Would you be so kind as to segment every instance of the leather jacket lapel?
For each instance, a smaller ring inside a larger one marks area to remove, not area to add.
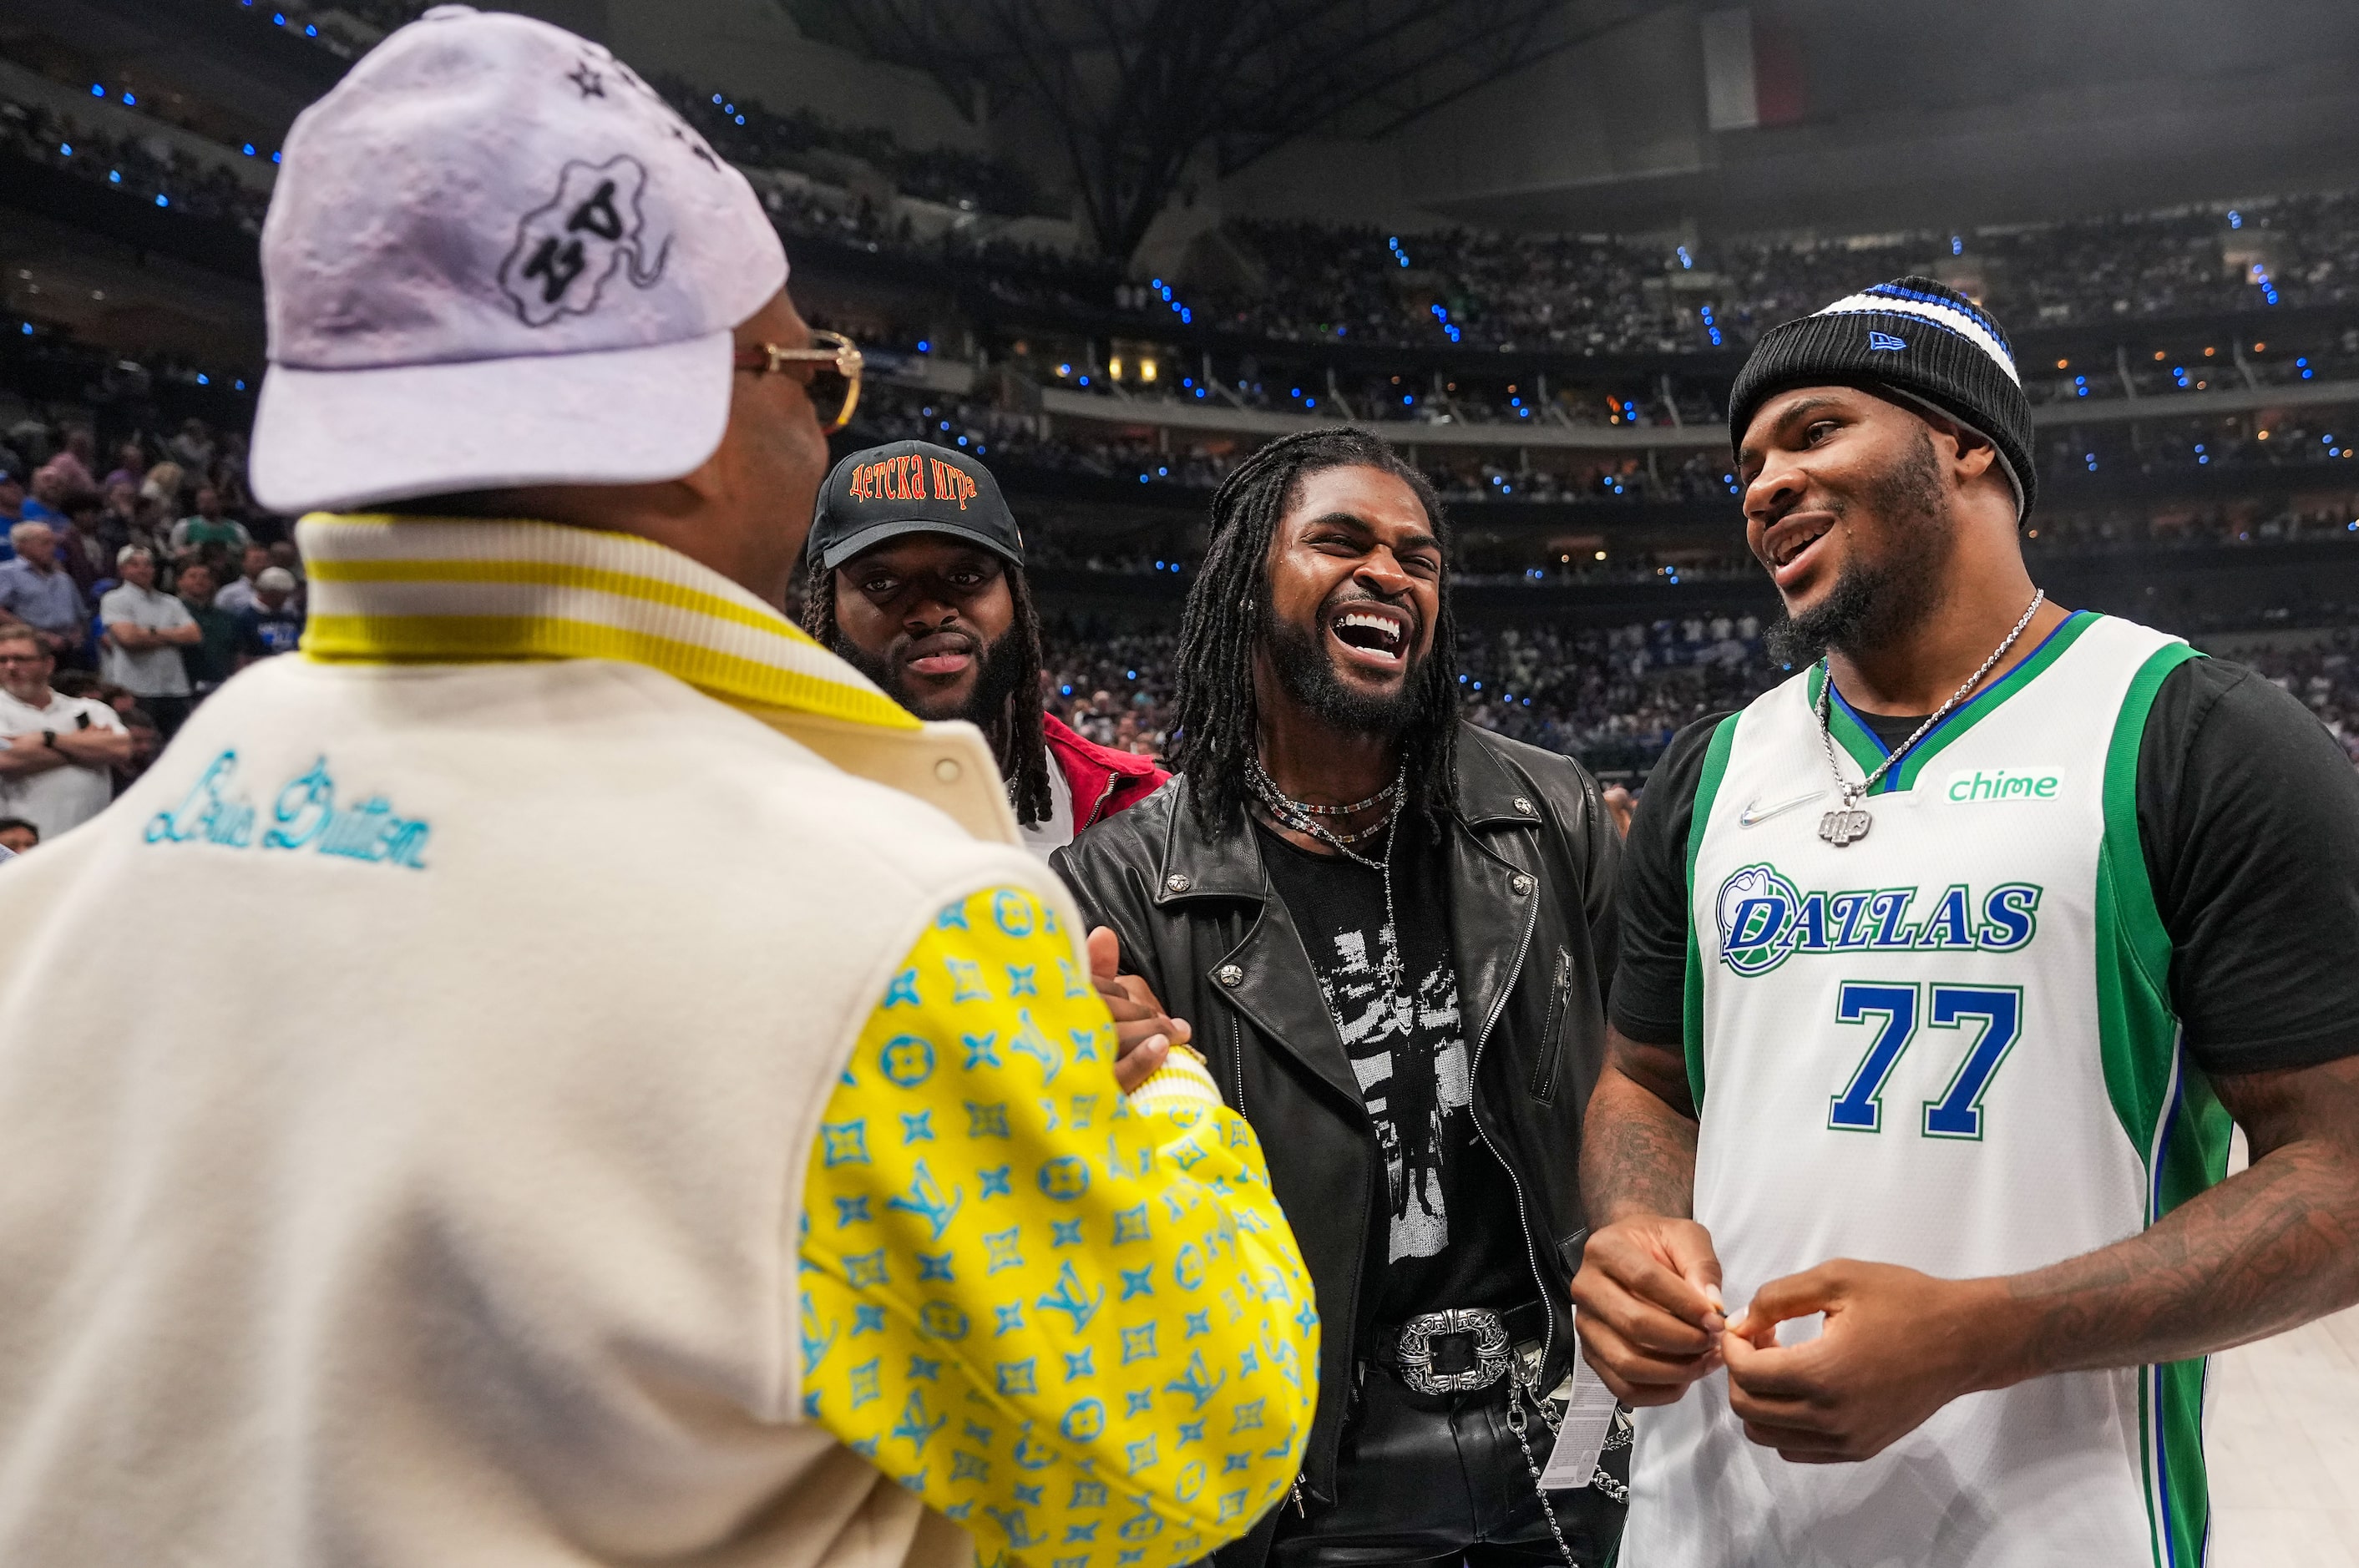
[[[1462,1029],[1469,1051],[1479,1055],[1492,1024],[1528,960],[1527,950],[1535,920],[1537,879],[1523,862],[1529,853],[1522,833],[1475,833],[1453,822],[1449,841],[1451,940],[1457,969]]]
[[[1190,810],[1174,811],[1166,836],[1153,900],[1159,909],[1197,899],[1251,900],[1260,909],[1236,946],[1215,960],[1209,974],[1200,977],[1207,993],[1223,996],[1262,1033],[1357,1105],[1362,1105],[1360,1085],[1325,1003],[1302,942],[1284,905],[1269,885],[1253,828],[1241,821],[1207,838]],[[1223,978],[1232,965],[1238,973],[1234,985]]]
[[[1215,965],[1215,979],[1232,964],[1242,972],[1235,985],[1215,985],[1262,1034],[1295,1057],[1364,1114],[1361,1086],[1330,1014],[1299,936],[1283,902],[1272,896],[1238,945]]]

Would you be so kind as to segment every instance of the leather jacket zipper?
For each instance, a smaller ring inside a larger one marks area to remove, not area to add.
[[[1549,1004],[1544,1019],[1539,1059],[1529,1088],[1535,1097],[1552,1104],[1561,1054],[1562,1036],[1570,1012],[1574,965],[1571,952],[1560,948],[1551,985]]]
[[[1552,1354],[1555,1310],[1547,1279],[1541,1271],[1528,1216],[1528,1204],[1519,1173],[1491,1139],[1477,1104],[1469,1104],[1477,1135],[1508,1176],[1516,1199],[1519,1224],[1527,1247],[1527,1261],[1543,1305],[1544,1331],[1540,1365],[1543,1377]],[[1514,988],[1512,985],[1503,987],[1479,1033],[1469,1070],[1472,1085],[1479,1085],[1481,1055]],[[1537,918],[1540,890],[1535,880],[1513,962],[1508,970],[1509,976],[1519,975],[1528,954]]]

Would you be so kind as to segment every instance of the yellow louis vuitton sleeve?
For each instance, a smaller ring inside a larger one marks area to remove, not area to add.
[[[1127,1101],[1111,1078],[1114,1030],[1052,910],[1029,894],[1003,887],[944,908],[888,986],[830,1101],[808,1168],[799,1256],[802,1411],[973,1534],[985,1563],[1011,1551],[1034,1568],[1157,1568],[1190,1562],[1245,1532],[1296,1476],[1315,1400],[1319,1324],[1309,1278],[1249,1126],[1222,1105],[1201,1064],[1183,1053]]]

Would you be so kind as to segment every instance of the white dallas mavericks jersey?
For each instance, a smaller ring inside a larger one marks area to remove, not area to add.
[[[1921,740],[1869,798],[1872,831],[1843,848],[1820,838],[1820,817],[1839,803],[1814,708],[1821,676],[1814,666],[1722,724],[1708,750],[1689,848],[1691,940],[1686,1010],[1688,1069],[1701,1116],[1693,1206],[1722,1258],[1732,1311],[1767,1282],[1836,1258],[1887,1262],[1952,1279],[2027,1271],[2132,1236],[2223,1173],[2228,1117],[2183,1057],[2167,986],[2170,950],[2150,892],[2134,811],[2137,749],[2156,687],[2191,649],[2126,621],[2076,614],[2015,670]],[[2051,1376],[1955,1400],[1875,1459],[1859,1465],[1793,1465],[1745,1439],[1717,1372],[1672,1407],[1639,1412],[1625,1563],[1628,1568],[2192,1567],[2202,1563],[2208,1520],[2201,1432],[2204,1363]],[[1838,701],[1832,713],[1848,778],[1863,778],[1886,752]]]

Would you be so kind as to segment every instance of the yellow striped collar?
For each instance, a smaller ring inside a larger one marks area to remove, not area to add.
[[[849,666],[748,591],[669,549],[634,536],[533,521],[440,519],[318,514],[302,518],[296,530],[310,585],[303,655],[328,662],[475,662],[513,659],[605,659],[647,665],[739,707],[788,709],[897,729],[917,729],[919,722]]]

